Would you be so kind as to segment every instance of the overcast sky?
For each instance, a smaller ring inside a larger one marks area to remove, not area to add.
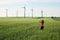
[[[43,12],[44,14],[44,16],[60,16],[60,0],[0,0],[0,16],[3,17],[1,16],[6,16],[6,9],[8,9],[8,15],[10,16],[14,15],[12,16],[16,16],[17,11],[16,13],[17,9],[18,11],[19,16],[23,16],[24,12],[23,7],[26,6],[26,16],[31,16],[32,12],[31,13],[31,8],[35,9],[34,10],[33,14],[34,12],[34,16],[41,16],[41,10],[45,11]]]

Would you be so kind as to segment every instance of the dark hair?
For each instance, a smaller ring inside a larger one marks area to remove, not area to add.
[[[44,20],[42,20],[42,23],[44,23]]]

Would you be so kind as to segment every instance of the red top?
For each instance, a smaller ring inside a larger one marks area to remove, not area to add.
[[[40,22],[40,26],[44,26],[44,23],[42,22]]]

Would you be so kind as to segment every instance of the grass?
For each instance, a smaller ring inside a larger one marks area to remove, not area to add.
[[[59,40],[60,38],[60,21],[57,21],[50,18],[44,18],[45,23],[45,27],[44,30],[40,30],[40,28],[39,23],[41,19],[36,19],[32,18],[34,19],[30,18],[24,18],[26,19],[22,18],[0,18],[0,40]]]
[[[55,17],[57,18],[52,18],[53,20],[60,21],[60,17]]]

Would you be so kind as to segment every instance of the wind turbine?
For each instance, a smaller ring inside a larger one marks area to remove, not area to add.
[[[6,9],[6,17],[8,17],[8,9]]]
[[[32,19],[33,17],[33,8],[31,9],[32,13]]]
[[[24,19],[26,16],[26,5],[25,3],[24,7],[20,7],[23,8],[24,8]]]
[[[43,19],[43,10],[41,10],[41,16]]]
[[[16,17],[18,17],[18,9],[16,12]]]
[[[24,7],[24,19],[26,15],[26,7],[24,5],[23,9]]]

